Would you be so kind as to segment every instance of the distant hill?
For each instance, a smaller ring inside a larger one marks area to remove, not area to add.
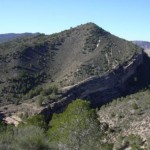
[[[146,41],[133,41],[134,44],[136,44],[141,47],[145,49],[146,50],[150,50],[150,42]]]
[[[125,40],[117,37],[104,30],[93,23],[88,23],[56,34],[48,35],[38,35],[34,37],[30,36],[23,38],[18,38],[14,40],[0,44],[0,90],[1,95],[0,99],[2,102],[11,103],[23,95],[27,94],[30,90],[34,89],[39,85],[45,88],[46,87],[51,84],[55,84],[61,88],[68,86],[72,86],[81,82],[81,83],[94,76],[98,77],[102,76],[107,73],[113,72],[113,70],[127,65],[133,61],[137,56],[141,54],[141,49],[137,46],[132,43]],[[93,93],[97,88],[95,87],[96,89],[93,88]],[[115,82],[119,82],[115,78]],[[142,62],[139,59],[138,63]],[[87,96],[85,92],[84,96]],[[128,76],[128,73],[125,75]],[[114,83],[110,85],[114,85]],[[108,84],[108,88],[110,88]],[[81,91],[78,93],[82,93]]]
[[[40,33],[31,34],[33,33],[25,33],[17,34],[13,33],[9,33],[7,34],[0,34],[0,43],[7,42],[11,40],[13,40],[17,38],[25,37],[30,36],[34,36]]]

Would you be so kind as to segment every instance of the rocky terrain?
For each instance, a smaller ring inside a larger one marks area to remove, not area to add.
[[[142,78],[144,74],[149,68],[145,68],[143,64],[148,60],[146,54],[144,54],[142,49],[130,42],[119,38],[92,23],[86,23],[88,24],[78,26],[69,30],[63,31],[59,33],[51,35],[45,35],[41,34],[33,37],[22,38],[0,44],[0,68],[1,72],[0,77],[0,105],[2,106],[0,109],[2,115],[19,114],[17,113],[23,114],[27,113],[31,114],[29,110],[33,107],[36,107],[33,112],[46,114],[47,116],[55,112],[61,112],[73,99],[80,98],[90,100],[93,107],[98,107],[110,101],[115,98],[129,94],[139,90],[141,88],[147,86],[149,82],[146,77],[143,82]],[[21,111],[17,108],[22,108]]]
[[[107,136],[107,141],[115,143],[114,146],[115,147],[119,149],[119,147],[123,149],[125,149],[123,145],[125,145],[125,137],[129,136],[134,135],[130,140],[131,141],[133,140],[135,143],[135,137],[140,148],[148,147],[149,150],[150,126],[149,128],[150,120],[149,114],[150,100],[150,92],[148,88],[147,90],[143,90],[135,94],[124,97],[119,98],[110,103],[106,105],[101,107],[99,112],[98,113],[100,122],[107,123],[110,129],[109,128],[109,133]],[[141,139],[142,142],[139,141],[138,138]],[[126,146],[128,147],[128,143]]]

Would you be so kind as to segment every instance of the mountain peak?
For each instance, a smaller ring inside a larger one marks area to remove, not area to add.
[[[88,30],[93,29],[98,29],[105,30],[103,29],[94,23],[92,22],[87,22],[89,23],[82,24],[78,26],[77,27],[78,28],[84,29],[82,28],[86,29],[90,29]],[[75,28],[76,28],[76,27],[75,27]]]

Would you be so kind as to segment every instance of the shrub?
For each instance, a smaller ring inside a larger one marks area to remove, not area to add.
[[[15,100],[15,105],[19,105],[20,99],[16,99],[18,100]]]
[[[4,122],[0,121],[0,133],[6,130],[7,128],[6,124]]]
[[[114,146],[114,147],[116,150],[120,150],[128,148],[131,148],[133,150],[140,150],[142,145],[143,145],[143,143],[142,139],[139,135],[135,135],[131,134],[132,135],[129,135],[125,137],[118,137],[117,141]]]
[[[106,144],[102,144],[101,147],[102,150],[112,150],[113,148],[113,144],[105,143]]]
[[[13,150],[50,150],[50,147],[47,139],[45,135],[43,130],[40,128],[36,126],[25,126],[27,127],[23,127],[16,129],[15,128],[14,135],[14,139],[12,143],[12,146]]]
[[[41,95],[45,96],[49,95],[53,92],[51,88],[50,87],[46,89],[44,89],[41,93]]]
[[[26,121],[27,125],[30,125],[37,126],[46,130],[48,127],[44,116],[42,115],[35,115],[31,117],[29,117]]]
[[[113,118],[116,116],[114,112],[113,111],[110,115],[112,119]]]
[[[134,109],[138,109],[139,108],[137,104],[138,103],[133,102],[135,103],[132,103],[132,108]]]
[[[39,88],[35,88],[37,89],[32,90],[28,93],[28,97],[31,98],[32,98],[38,95],[42,92],[43,88],[41,87]]]
[[[118,112],[118,118],[121,119],[125,117],[124,114]]]
[[[116,150],[120,150],[124,149],[129,145],[125,145],[127,144],[123,142],[124,138],[125,137],[119,136],[116,141],[114,145],[114,149]]]
[[[150,138],[148,138],[147,141],[147,149],[150,149]]]
[[[3,122],[0,122],[0,150],[12,150],[12,146],[13,136],[13,126],[11,125],[7,125]]]
[[[12,147],[13,135],[12,133],[7,131],[6,133],[6,131],[0,134],[0,149],[3,150],[12,150]]]
[[[137,150],[135,149],[140,149],[143,144],[143,140],[142,139],[139,135],[134,135],[132,134],[128,136],[123,140],[127,143],[128,143],[131,148]]]
[[[38,106],[42,106],[44,99],[44,97],[43,96],[39,96],[37,102]]]
[[[52,93],[57,94],[58,93],[58,89],[55,85],[51,86],[53,85],[50,86],[42,91],[41,93],[44,97],[45,96],[52,94]]]
[[[49,98],[47,99],[53,100],[57,100],[58,98],[59,97],[55,94],[53,93],[47,97]]]

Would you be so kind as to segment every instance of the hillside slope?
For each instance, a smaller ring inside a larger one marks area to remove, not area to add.
[[[119,98],[110,103],[106,105],[101,107],[99,112],[98,113],[100,122],[103,123],[107,124],[109,127],[109,131],[107,131],[107,135],[106,138],[110,143],[114,143],[115,147],[117,147],[121,149],[125,149],[129,147],[135,145],[139,147],[136,149],[140,149],[140,147],[147,147],[147,149],[149,149],[150,143],[150,115],[149,117],[150,111],[150,90],[148,89],[143,91],[138,92],[135,94],[124,97]],[[143,142],[140,142],[140,138],[141,140]]]
[[[1,105],[8,103],[12,103],[18,99],[22,99],[23,95],[27,93],[32,89],[34,89],[38,86],[45,87],[49,86],[50,84],[54,84],[61,88],[66,86],[70,86],[78,83],[94,76],[100,77],[107,73],[111,72],[115,69],[125,66],[129,66],[133,63],[136,58],[139,58],[138,65],[142,62],[142,53],[141,49],[132,43],[119,38],[107,32],[93,23],[87,23],[87,24],[78,26],[78,27],[55,34],[47,36],[48,35],[38,35],[34,37],[30,37],[17,39],[10,42],[0,44],[0,95]],[[133,70],[127,75],[133,74],[134,70]]]

